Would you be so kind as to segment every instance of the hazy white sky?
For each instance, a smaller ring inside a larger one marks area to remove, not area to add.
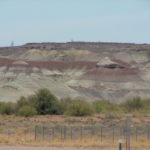
[[[0,46],[5,46],[10,45],[12,39],[16,45],[23,44],[29,42],[64,42],[72,40],[77,41],[92,41],[115,42],[121,42],[144,43],[150,43],[150,0],[0,0]]]

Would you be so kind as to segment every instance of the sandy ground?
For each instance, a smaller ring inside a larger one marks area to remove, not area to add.
[[[18,146],[0,146],[0,150],[116,150],[114,149],[109,149],[105,148],[107,149],[101,148],[103,149],[99,148],[80,148],[66,147],[56,148],[58,147],[32,147]]]
[[[0,150],[116,150],[118,149],[110,148],[80,148],[66,147],[56,148],[58,147],[33,147],[19,146],[0,146]],[[134,150],[149,150],[147,149],[131,149]],[[124,148],[123,150],[125,150]]]

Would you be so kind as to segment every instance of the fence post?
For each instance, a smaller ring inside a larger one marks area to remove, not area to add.
[[[43,125],[42,130],[42,137],[44,141],[45,138],[45,127]]]
[[[122,127],[120,125],[120,135],[119,133],[121,139],[122,135]]]
[[[118,142],[118,150],[122,150],[122,141],[121,138]]]
[[[147,132],[147,137],[149,141],[150,138],[150,126],[148,124],[147,129],[148,129]]]
[[[55,135],[55,129],[56,128],[52,127],[52,139],[54,139]]]
[[[113,145],[114,143],[115,130],[114,126],[113,125],[112,137]]]
[[[10,135],[9,134],[9,128],[7,131],[7,136],[9,140]]]
[[[80,130],[80,139],[82,139],[83,135],[83,129],[81,125]]]
[[[64,139],[66,139],[66,130],[67,130],[66,126],[64,126]]]
[[[73,127],[71,125],[70,129],[70,133],[71,141],[73,138],[73,130],[72,129]]]
[[[130,128],[131,121],[130,123],[130,119],[129,116],[126,120],[126,150],[130,150],[130,131],[131,133]]]
[[[28,129],[24,130],[24,138],[26,142],[27,136],[27,130]]]
[[[91,135],[91,139],[93,136],[93,129],[91,125],[90,129]]]
[[[103,127],[101,127],[101,143],[103,139]]]
[[[37,126],[35,126],[35,142],[37,139]]]
[[[138,132],[137,134],[138,130],[136,126],[136,142],[138,139]]]
[[[61,140],[63,139],[63,127],[61,125],[60,128]]]

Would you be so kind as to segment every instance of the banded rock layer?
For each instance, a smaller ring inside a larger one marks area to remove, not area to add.
[[[0,48],[0,101],[14,101],[18,100],[20,96],[26,96],[34,94],[34,92],[40,88],[47,88],[59,98],[63,98],[67,97],[84,99],[91,101],[98,99],[105,99],[120,102],[135,96],[140,96],[144,98],[150,98],[150,52],[150,45],[146,44],[130,44],[108,43],[97,43],[75,42],[69,43],[30,43],[22,46],[12,47],[4,47]]]

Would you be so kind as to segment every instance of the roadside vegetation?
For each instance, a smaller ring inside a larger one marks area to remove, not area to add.
[[[140,113],[149,114],[150,112],[150,99],[142,99],[139,97],[135,97],[132,99],[130,99],[123,103],[119,104],[115,104],[110,102],[106,100],[98,100],[91,103],[87,102],[84,100],[67,98],[65,99],[58,100],[48,89],[44,88],[45,89],[39,89],[34,95],[27,97],[21,97],[16,103],[8,102],[0,102],[0,114],[5,115],[10,115],[14,114],[27,117],[37,115],[49,115],[47,114],[54,115],[58,115],[79,116],[88,116],[94,114],[116,114],[118,115],[126,113]]]

